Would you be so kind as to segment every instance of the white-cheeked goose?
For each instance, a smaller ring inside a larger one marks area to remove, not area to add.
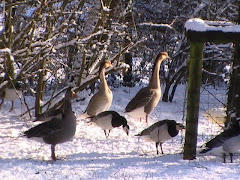
[[[2,102],[0,104],[0,110],[1,108],[1,107],[4,102],[4,100],[8,100],[12,102],[10,110],[11,112],[14,108],[14,101],[22,96],[22,92],[20,87],[18,83],[15,86],[15,87],[6,88],[3,92],[0,93],[0,98]]]
[[[37,140],[42,142],[42,141],[48,144],[51,144],[51,156],[52,160],[57,160],[56,156],[55,155],[55,146],[58,144],[63,143],[72,139],[75,134],[76,128],[76,118],[73,111],[72,110],[71,101],[74,96],[75,96],[73,92],[72,92],[70,88],[68,88],[64,99],[64,110],[62,114],[62,118],[52,118],[52,119],[48,121],[38,125],[24,132],[24,135],[31,139]]]
[[[92,117],[90,122],[94,123],[98,126],[103,129],[106,137],[106,139],[109,135],[111,130],[114,128],[122,126],[124,131],[128,136],[129,132],[129,125],[127,124],[127,120],[125,118],[115,111],[105,111],[100,113],[96,116]]]
[[[163,153],[162,145],[165,141],[169,140],[178,135],[180,129],[181,130],[186,128],[180,123],[176,123],[176,121],[172,120],[163,120],[157,122],[145,129],[143,131],[136,135],[137,136],[139,136],[148,141],[151,141],[156,143],[156,146],[157,154],[159,154],[158,147],[160,145],[162,155]]]
[[[109,88],[107,82],[105,78],[105,69],[111,67],[112,65],[110,61],[106,61],[102,63],[101,64],[99,70],[100,86],[98,92],[95,94],[93,96],[90,100],[88,105],[84,113],[77,118],[82,119],[84,119],[88,117],[92,117],[95,116],[101,112],[106,111],[108,110],[111,105],[113,97],[112,91]]]
[[[160,66],[163,60],[169,57],[167,52],[160,52],[156,58],[153,69],[153,72],[148,86],[141,89],[140,90],[127,105],[125,109],[126,114],[136,118],[140,118],[145,117],[146,119],[146,124],[148,121],[148,116],[153,110],[157,105],[161,97],[161,91],[159,75]]]
[[[240,150],[240,126],[239,122],[235,122],[229,129],[227,129],[209,141],[205,144],[203,149],[199,152],[201,153],[205,153],[209,152],[209,153],[213,152],[214,154],[217,153],[221,153],[223,154],[224,164],[226,161],[226,154],[229,154],[230,156],[231,164],[233,161],[233,154],[238,151]]]

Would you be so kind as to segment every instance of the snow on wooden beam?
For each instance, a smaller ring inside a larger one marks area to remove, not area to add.
[[[230,42],[240,42],[240,25],[236,25],[231,22],[215,21],[205,21],[201,19],[197,18],[192,18],[194,19],[189,19],[185,24],[186,36],[190,41],[209,42],[221,43]]]

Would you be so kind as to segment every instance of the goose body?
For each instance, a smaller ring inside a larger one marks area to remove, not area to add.
[[[124,131],[125,131],[128,136],[129,131],[129,127],[125,118],[115,111],[105,111],[98,114],[98,115],[93,117],[90,122],[94,123],[102,129],[103,129],[106,137],[108,137],[110,133],[111,130],[114,128],[122,126]],[[107,132],[108,130],[109,132]]]
[[[73,111],[72,110],[71,104],[71,100],[74,96],[72,91],[70,90],[72,89],[68,89],[65,95],[64,102],[64,110],[62,114],[62,118],[57,118],[55,117],[48,121],[38,125],[24,132],[24,135],[31,139],[35,140],[42,141],[47,144],[51,144],[51,156],[53,160],[57,160],[56,156],[55,155],[55,146],[58,144],[66,142],[72,139],[75,134],[76,128],[76,118]]]
[[[22,96],[22,91],[18,89],[21,88],[16,85],[16,87],[15,88],[11,87],[13,88],[7,88],[2,92],[0,94],[0,98],[2,101],[0,104],[0,110],[1,108],[1,107],[5,100],[7,100],[11,101],[12,104],[10,110],[11,112],[14,108],[14,101],[20,97]]]
[[[157,55],[154,65],[152,76],[151,78],[148,86],[141,89],[140,90],[131,100],[127,105],[125,109],[125,113],[133,117],[138,118],[146,117],[146,122],[148,122],[148,116],[154,109],[157,105],[161,97],[161,90],[159,76],[160,65],[164,59],[168,58],[168,56],[167,52],[162,52]]]
[[[35,118],[34,122],[39,121],[48,121],[52,119],[53,118],[60,118],[61,120],[63,111],[62,109],[52,109],[54,110],[45,111],[44,113],[38,114],[36,116],[36,120]]]
[[[227,129],[212,139],[206,143],[204,149],[201,150],[200,153],[205,153],[209,152],[210,153],[212,152],[221,153],[223,154],[224,162],[226,162],[226,154],[229,154],[230,156],[231,162],[233,162],[233,154],[240,150],[240,128],[239,124],[236,124],[234,125],[228,129]]]
[[[179,131],[185,128],[182,124],[178,123],[175,122],[177,121],[171,120],[161,120],[163,121],[159,121],[153,124],[135,136],[139,136],[141,137],[145,140],[156,143],[156,146],[157,154],[159,154],[158,147],[158,145],[160,145],[162,154],[163,154],[162,145],[165,141],[169,140],[178,135]]]
[[[101,64],[99,71],[100,84],[99,91],[95,94],[94,94],[90,100],[88,105],[84,113],[78,117],[78,118],[82,119],[95,116],[100,113],[104,111],[107,111],[111,105],[113,97],[112,91],[110,89],[107,84],[107,82],[105,78],[105,69],[112,66],[110,61],[106,61]]]

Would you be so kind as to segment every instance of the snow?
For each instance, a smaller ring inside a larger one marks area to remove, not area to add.
[[[50,145],[43,144],[19,136],[23,131],[35,125],[27,116],[22,117],[18,116],[27,109],[18,99],[15,104],[15,110],[9,113],[11,102],[7,101],[3,104],[0,115],[0,127],[1,131],[0,144],[0,179],[34,179],[38,180],[55,179],[84,179],[88,180],[103,179],[151,179],[155,180],[160,179],[230,179],[239,179],[240,170],[239,165],[240,160],[239,156],[234,156],[234,163],[223,163],[220,155],[216,156],[211,155],[205,156],[197,154],[197,159],[190,161],[182,159],[182,155],[184,138],[184,131],[172,140],[165,142],[163,146],[164,155],[156,155],[155,143],[148,142],[133,136],[156,121],[166,119],[174,119],[178,122],[183,123],[184,109],[185,85],[179,85],[177,89],[173,103],[160,102],[156,108],[150,115],[148,124],[127,116],[123,113],[125,106],[140,88],[140,87],[129,88],[123,87],[116,89],[112,88],[114,97],[112,105],[110,109],[118,112],[127,118],[130,128],[130,134],[128,137],[121,127],[112,130],[108,139],[106,139],[103,130],[97,126],[91,125],[82,120],[78,120],[77,131],[73,140],[56,146],[56,155],[62,159],[55,162],[51,161],[50,154]],[[226,87],[218,87],[214,88],[210,86],[201,90],[201,98],[199,122],[198,148],[208,140],[220,132],[221,128],[211,120],[213,118],[205,115],[215,110],[217,112],[223,108],[220,102],[226,102]],[[78,94],[81,100],[81,96],[88,97],[83,101],[72,100],[73,109],[78,117],[84,111],[90,98],[85,90]],[[25,97],[31,107],[34,103],[34,97]],[[218,99],[217,101],[211,94],[214,94]],[[220,111],[217,116],[224,112]]]
[[[193,18],[186,21],[185,26],[186,31],[190,30],[195,31],[201,32],[208,31],[215,31],[230,32],[234,33],[235,32],[240,32],[240,25],[234,25],[234,24],[230,22],[214,21],[205,21],[199,18]]]

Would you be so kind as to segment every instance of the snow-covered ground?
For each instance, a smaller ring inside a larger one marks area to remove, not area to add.
[[[168,119],[172,119],[183,123],[184,110],[185,84],[178,87],[173,103],[160,102],[155,110],[151,113],[148,125],[135,119],[126,116],[131,129],[129,137],[125,134],[121,127],[112,130],[108,139],[106,139],[103,130],[82,120],[78,120],[77,131],[74,140],[56,146],[56,155],[62,159],[55,162],[51,161],[50,154],[50,145],[43,144],[28,139],[24,137],[18,137],[21,132],[35,125],[29,118],[19,116],[20,113],[26,110],[26,107],[20,105],[20,100],[16,101],[14,112],[9,113],[10,106],[10,102],[5,102],[0,112],[0,127],[1,131],[0,138],[0,179],[29,179],[88,179],[152,179],[239,179],[240,169],[240,160],[239,156],[234,156],[234,163],[223,163],[221,156],[208,156],[198,155],[196,160],[190,161],[182,159],[183,146],[184,140],[184,132],[173,139],[163,144],[164,155],[156,155],[155,143],[146,142],[133,136],[146,127],[159,120]],[[217,124],[213,122],[211,115],[223,116],[221,103],[205,90],[201,90],[201,105],[199,121],[199,128],[198,145],[199,147],[210,138],[220,132],[221,128]],[[114,98],[113,103],[110,109],[117,111],[122,114],[127,103],[141,87],[127,88],[122,87],[117,89],[113,89]],[[77,116],[81,114],[85,109],[90,97],[83,101],[73,101],[73,108]],[[226,87],[214,89],[211,87],[207,89],[220,100],[226,102]],[[27,98],[28,103],[33,103],[34,99],[30,97]],[[78,96],[86,96],[86,92],[81,92]]]

